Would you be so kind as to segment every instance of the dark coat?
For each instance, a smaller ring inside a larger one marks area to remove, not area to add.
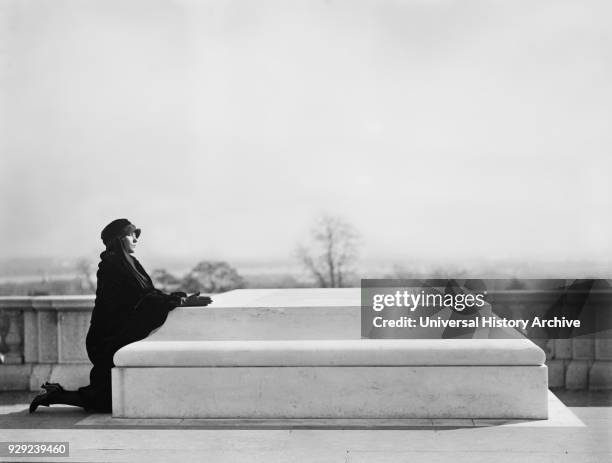
[[[114,367],[113,357],[117,350],[126,345],[145,338],[155,329],[162,325],[166,319],[169,311],[180,304],[180,297],[166,294],[154,288],[151,279],[139,262],[134,258],[134,263],[139,272],[145,276],[150,286],[144,289],[123,263],[120,256],[114,252],[105,251],[98,266],[96,299],[86,340],[86,348],[93,367],[90,374],[90,386],[78,389],[88,409],[100,411],[110,411],[112,406],[111,391],[111,368]]]

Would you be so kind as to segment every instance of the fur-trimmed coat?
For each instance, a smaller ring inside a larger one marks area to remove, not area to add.
[[[121,256],[111,251],[106,251],[101,254],[101,260],[98,267],[96,299],[86,340],[87,353],[94,366],[90,374],[90,386],[79,389],[89,409],[110,412],[111,402],[110,379],[114,353],[125,345],[146,338],[150,332],[163,324],[167,318],[168,312],[180,304],[180,296],[166,294],[154,288],[150,277],[139,262],[134,258],[134,263],[139,272],[145,276],[150,286],[143,289],[121,260]]]

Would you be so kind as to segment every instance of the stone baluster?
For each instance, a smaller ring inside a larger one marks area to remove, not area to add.
[[[0,364],[4,362],[4,354],[8,351],[8,347],[6,343],[6,337],[9,331],[10,320],[8,316],[4,310],[0,310]]]
[[[589,373],[589,389],[594,390],[612,390],[612,327],[612,295],[609,291],[604,293],[603,291],[593,296],[597,304],[597,329],[595,335],[595,340],[594,353],[595,359]]]
[[[23,312],[20,310],[3,310],[8,320],[8,330],[4,336],[3,342],[6,346],[6,351],[4,354],[4,364],[19,364],[23,363]]]
[[[573,340],[570,338],[565,338],[563,339],[554,339],[554,358],[548,362],[549,372],[549,387],[554,388],[561,388],[565,387],[566,381],[566,369],[572,358],[573,348]]]
[[[592,390],[608,390],[612,389],[612,330],[597,332],[597,337],[595,343],[595,360],[590,371],[590,377],[589,388]]]
[[[602,298],[602,294],[596,289],[590,291],[588,297],[581,304],[581,316],[583,323],[586,323],[586,334],[582,334],[573,338],[573,352],[572,359],[567,367],[566,376],[566,389],[586,389],[590,387],[590,380],[592,368],[595,360],[596,348],[596,338],[600,325],[598,318],[606,313],[610,309],[609,300],[610,300],[609,291],[605,291]]]
[[[572,346],[573,347],[572,358],[567,366],[566,373],[566,388],[572,390],[586,389],[588,385],[589,370],[593,364],[594,350],[594,339],[589,335],[574,338]]]

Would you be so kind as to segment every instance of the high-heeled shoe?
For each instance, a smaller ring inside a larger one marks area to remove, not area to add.
[[[37,408],[39,406],[49,406],[52,401],[54,396],[64,391],[63,387],[58,383],[52,383],[46,382],[40,386],[45,392],[38,394],[32,401],[29,407],[29,413],[33,413]]]

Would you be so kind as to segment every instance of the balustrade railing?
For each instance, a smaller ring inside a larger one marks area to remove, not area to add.
[[[60,380],[76,386],[87,384],[90,365],[85,348],[85,339],[94,303],[94,296],[82,296],[0,297],[0,390],[37,389],[41,382],[50,379]],[[600,331],[591,335],[570,339],[533,339],[546,352],[550,387],[565,387],[571,389],[612,389],[612,332]],[[494,303],[495,312],[501,316],[520,317],[535,309],[539,310],[557,296],[554,291],[510,290],[508,291],[489,291],[489,300]],[[594,302],[601,304],[600,310],[604,314],[610,314],[612,310],[610,303],[612,291],[602,291],[594,293]]]

